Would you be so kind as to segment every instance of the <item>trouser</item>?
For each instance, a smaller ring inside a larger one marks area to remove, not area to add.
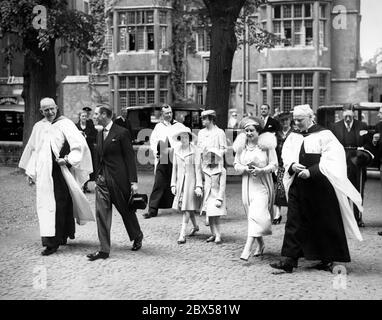
[[[172,164],[158,164],[156,169],[154,185],[150,196],[149,203],[149,213],[156,215],[159,208],[172,208],[174,196],[171,192],[171,180]]]
[[[358,167],[350,161],[350,156],[347,156],[347,172],[348,178],[356,189],[360,192],[362,199],[364,198],[364,191],[367,174],[366,168],[362,168]],[[358,208],[354,203],[353,205],[353,209],[355,218],[357,222],[363,221],[362,220],[362,214],[363,213],[359,212]]]
[[[62,174],[61,169],[54,159],[53,162],[52,173],[54,192],[56,206],[55,221],[55,230],[56,232],[54,237],[42,237],[42,246],[53,248],[57,248],[61,244],[66,244],[67,238],[74,239],[75,235],[75,223],[73,215],[73,205],[71,196],[68,187],[64,178]]]
[[[101,249],[100,250],[101,252],[110,253],[110,249],[111,243],[110,238],[110,234],[112,219],[112,205],[114,205],[122,217],[124,225],[131,241],[135,240],[142,233],[140,227],[135,211],[128,208],[128,202],[112,178],[105,179],[104,175],[99,175],[96,182],[95,195],[96,193],[96,214],[98,234]]]

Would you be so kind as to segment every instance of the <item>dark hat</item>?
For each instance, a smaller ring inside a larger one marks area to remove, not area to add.
[[[289,112],[282,112],[284,113],[279,113],[281,114],[277,115],[277,119],[280,120],[289,119],[287,118],[291,119],[292,118],[292,114]]]
[[[92,111],[92,109],[91,108],[87,106],[87,107],[82,108],[82,110],[88,112]]]
[[[362,148],[358,148],[351,156],[350,159],[354,165],[355,165],[360,168],[367,167],[365,166],[369,165],[374,158],[374,155],[368,150]]]

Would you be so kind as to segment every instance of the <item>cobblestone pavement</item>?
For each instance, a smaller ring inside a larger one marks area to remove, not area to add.
[[[133,253],[119,213],[114,212],[112,231],[112,250],[110,259],[88,262],[85,255],[98,249],[98,242],[95,222],[77,228],[76,238],[52,256],[44,257],[40,255],[41,247],[35,210],[35,190],[26,185],[24,176],[14,173],[14,169],[0,167],[0,299],[127,299],[131,300],[174,299],[382,299],[382,239],[376,232],[382,230],[382,189],[379,180],[368,180],[364,219],[367,227],[362,230],[364,242],[348,241],[353,262],[345,264],[347,275],[343,277],[326,272],[307,269],[313,263],[302,260],[298,269],[292,274],[274,275],[269,264],[278,258],[283,238],[285,215],[281,225],[273,227],[273,235],[265,238],[266,247],[263,259],[251,257],[248,263],[238,260],[246,238],[246,221],[241,204],[241,185],[239,181],[227,184],[228,216],[222,220],[223,244],[206,243],[205,239],[209,236],[209,228],[204,225],[204,217],[197,217],[201,228],[197,236],[187,239],[187,243],[181,246],[176,243],[181,223],[181,216],[171,211],[163,211],[155,218],[144,221],[139,210],[138,217],[145,236],[142,249]],[[154,179],[148,172],[139,176],[140,191],[149,193]],[[87,196],[94,205],[94,191]],[[341,278],[347,281],[340,285]],[[46,275],[46,287],[44,281]]]

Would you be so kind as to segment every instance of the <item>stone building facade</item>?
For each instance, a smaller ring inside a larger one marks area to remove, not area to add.
[[[259,52],[252,46],[244,46],[236,52],[233,63],[230,98],[230,108],[236,108],[241,114],[249,111],[257,114],[260,104],[267,103],[281,111],[288,111],[295,105],[307,103],[315,109],[320,105],[338,103],[368,101],[368,76],[359,72],[360,62],[360,25],[361,21],[360,0],[308,0],[304,1],[282,0],[271,0],[253,13],[257,20],[266,30],[286,39],[287,43]],[[112,104],[117,112],[121,106],[128,106],[153,103],[171,102],[169,75],[171,71],[171,57],[169,52],[164,50],[171,41],[171,7],[167,1],[156,1],[121,0],[109,2],[109,33],[112,39],[112,48],[109,61],[109,84]],[[195,35],[196,53],[187,52],[186,81],[186,98],[201,104],[205,104],[210,44],[208,33],[201,31]]]

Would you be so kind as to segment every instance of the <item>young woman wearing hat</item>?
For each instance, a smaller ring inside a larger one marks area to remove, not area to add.
[[[202,180],[200,154],[196,146],[194,146],[191,142],[193,135],[188,127],[183,126],[179,128],[174,135],[174,138],[180,141],[180,144],[174,148],[173,167],[171,181],[171,191],[174,195],[173,208],[177,210],[183,214],[183,218],[178,244],[184,244],[186,241],[186,230],[190,218],[193,225],[193,227],[189,235],[190,236],[194,235],[199,229],[195,216],[195,212],[200,210],[202,192],[203,184]]]

